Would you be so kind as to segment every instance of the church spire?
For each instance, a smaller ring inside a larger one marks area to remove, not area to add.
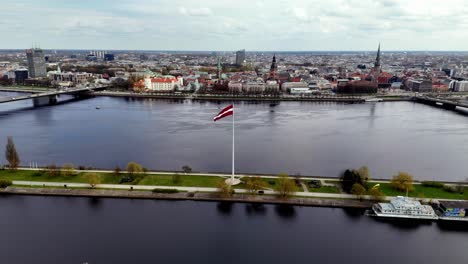
[[[379,67],[381,66],[380,57],[381,53],[380,55],[381,51],[380,53],[380,44],[379,42],[378,48],[377,55],[375,63],[375,67]]]

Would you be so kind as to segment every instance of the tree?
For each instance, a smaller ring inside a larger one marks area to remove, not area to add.
[[[64,176],[73,176],[75,174],[74,165],[72,164],[64,164],[62,167],[62,172]]]
[[[227,198],[232,197],[233,193],[233,190],[231,186],[227,183],[226,183],[225,179],[221,179],[218,183],[217,186],[218,190],[218,194],[223,198]]]
[[[354,184],[359,184],[363,187],[365,188],[368,186],[368,182],[370,179],[370,173],[367,167],[363,166],[356,170],[346,170],[341,177],[341,182],[343,190],[347,193],[351,193],[351,190]]]
[[[133,162],[129,162],[127,166],[127,171],[130,176],[137,175],[143,173],[143,168],[140,164]]]
[[[56,164],[51,164],[46,167],[46,171],[49,176],[52,177],[59,177],[61,174],[60,168],[55,165]]]
[[[15,169],[19,166],[20,162],[20,159],[18,154],[12,137],[8,137],[7,139],[7,143],[5,152],[6,160],[8,161],[10,169]]]
[[[366,190],[361,184],[357,183],[356,183],[354,184],[353,185],[351,191],[352,194],[356,195],[360,198],[363,196],[361,195],[365,195],[366,191]]]
[[[182,167],[182,169],[184,172],[185,173],[191,173],[192,172],[192,168],[190,166],[186,165]]]
[[[259,177],[258,176],[256,177],[247,177],[245,180],[246,187],[247,191],[251,194],[255,194],[257,191],[261,190],[266,187],[266,183]]]
[[[369,190],[369,195],[372,196],[373,199],[377,201],[383,201],[385,197],[384,193],[377,187],[374,187]]]
[[[371,178],[371,175],[369,170],[367,166],[363,166],[358,169],[357,168],[357,172],[360,178],[361,178],[361,182],[365,185],[362,186],[366,186],[368,182]]]
[[[10,179],[6,178],[0,178],[0,188],[5,188],[11,185],[12,185],[12,181]]]
[[[392,178],[391,182],[391,186],[397,190],[402,191],[412,191],[414,190],[413,183],[413,176],[408,173],[404,172],[400,172]]]
[[[99,175],[95,173],[87,173],[85,176],[85,178],[88,184],[90,184],[91,188],[93,188],[98,184],[102,181],[101,180]]]
[[[281,173],[283,174],[280,174],[276,184],[275,189],[278,194],[280,197],[285,199],[290,197],[295,190],[295,184],[293,180],[285,173]]]
[[[119,166],[116,166],[114,169],[114,173],[116,176],[120,175],[121,169]]]

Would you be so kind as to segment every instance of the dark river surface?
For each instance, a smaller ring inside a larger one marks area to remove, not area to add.
[[[357,211],[347,211],[343,209],[297,207],[283,207],[271,205],[255,206],[248,204],[225,204],[204,202],[143,200],[16,196],[0,196],[0,231],[0,249],[1,263],[9,264],[48,263],[85,263],[94,264],[109,263],[113,264],[124,263],[256,263],[350,263],[413,264],[468,263],[468,232],[459,230],[445,230],[437,224],[409,225],[401,223],[380,222]]]
[[[275,105],[268,103],[239,102],[236,106],[236,171],[248,173],[272,173],[287,172],[291,174],[326,176],[338,176],[345,168],[355,168],[365,165],[369,167],[374,178],[390,178],[399,171],[411,172],[417,179],[456,181],[463,180],[468,176],[468,115],[410,102],[397,102],[354,104],[298,102],[281,102]],[[181,101],[98,97],[48,107],[32,108],[31,100],[4,104],[0,104],[0,148],[3,152],[7,136],[13,136],[23,164],[27,166],[33,160],[41,165],[70,163],[101,168],[123,167],[130,161],[136,161],[151,169],[160,170],[179,170],[184,165],[190,165],[195,171],[210,172],[231,172],[231,117],[215,123],[211,120],[227,103]]]

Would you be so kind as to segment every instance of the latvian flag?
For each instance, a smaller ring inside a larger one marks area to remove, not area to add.
[[[228,116],[233,115],[233,110],[234,112],[233,105],[231,105],[227,107],[220,111],[219,114],[214,117],[214,122],[216,122],[218,120]]]

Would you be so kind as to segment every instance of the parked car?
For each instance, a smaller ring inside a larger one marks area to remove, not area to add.
[[[320,188],[322,185],[320,180],[312,180],[308,182],[309,187],[314,188]]]

